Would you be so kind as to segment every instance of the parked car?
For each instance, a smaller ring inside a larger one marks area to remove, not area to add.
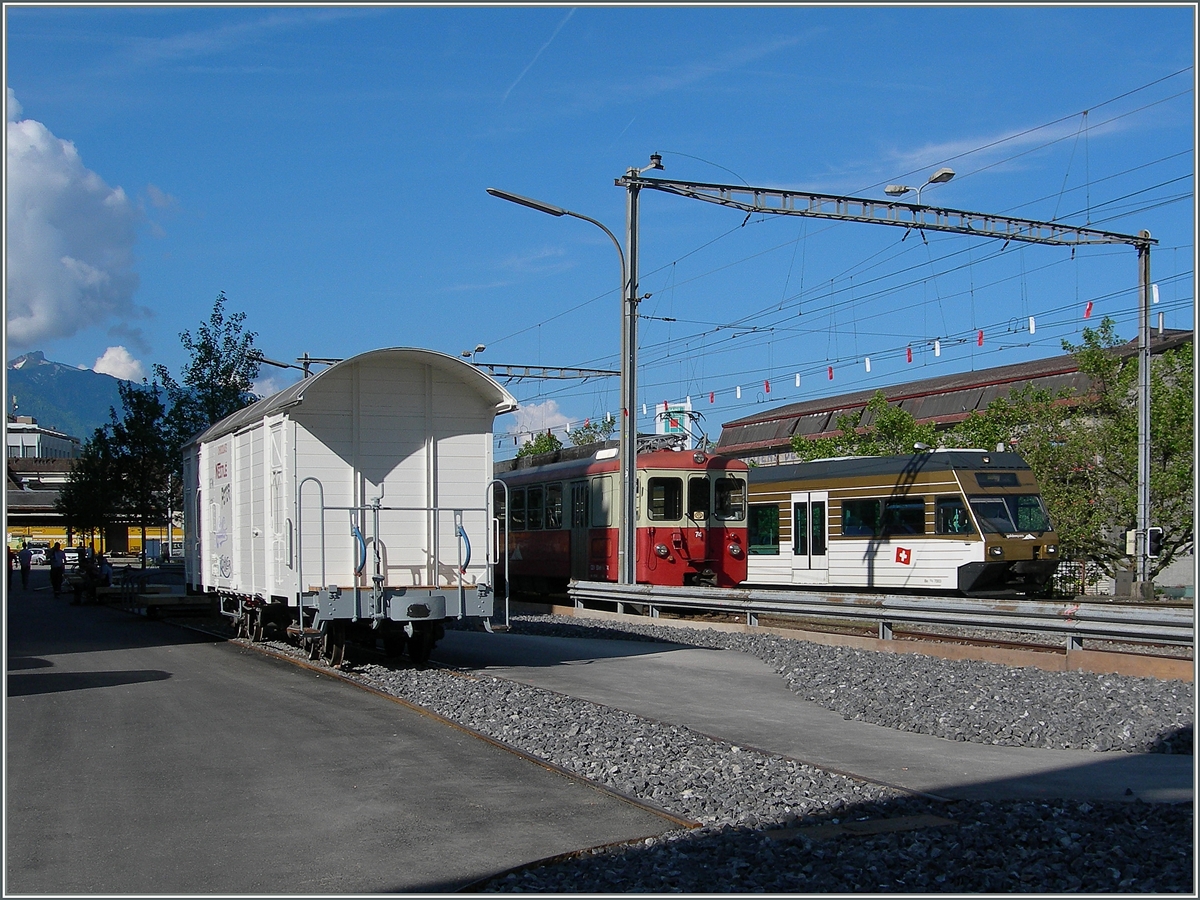
[[[42,565],[47,563],[47,550],[40,548],[31,548],[32,552],[31,564],[36,565]]]

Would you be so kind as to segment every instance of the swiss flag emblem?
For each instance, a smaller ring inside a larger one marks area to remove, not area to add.
[[[895,562],[903,565],[911,565],[911,548],[896,547]]]

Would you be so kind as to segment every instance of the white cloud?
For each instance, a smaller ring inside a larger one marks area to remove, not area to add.
[[[6,282],[7,296],[7,335],[10,346],[28,348],[46,340],[70,336],[82,329],[137,314],[132,299],[140,281],[132,266],[138,212],[121,188],[110,188],[99,175],[85,167],[73,143],[55,137],[41,122],[19,118],[22,109],[10,87],[7,96],[7,210]]]
[[[301,377],[297,372],[293,378],[289,369],[289,372],[259,378],[251,385],[251,392],[260,398],[269,397],[292,385]]]
[[[134,358],[124,346],[114,346],[106,349],[103,355],[98,359],[92,368],[96,372],[109,375],[123,380],[140,381],[145,375],[143,364]]]
[[[515,420],[509,424],[508,433],[520,436],[537,433],[544,433],[547,429],[560,430],[572,420],[561,413],[556,401],[551,399],[539,404],[522,404],[514,413]]]

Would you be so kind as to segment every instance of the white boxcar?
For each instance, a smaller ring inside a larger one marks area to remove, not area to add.
[[[347,639],[383,644],[393,654],[406,647],[414,659],[423,660],[440,635],[444,618],[491,617],[492,517],[488,508],[494,416],[517,408],[513,396],[486,374],[460,359],[426,349],[394,348],[368,352],[341,362],[232,414],[192,439],[184,449],[185,569],[193,590],[218,593],[222,612],[236,619],[244,634],[260,638],[267,628],[278,628],[336,664],[341,662]]]

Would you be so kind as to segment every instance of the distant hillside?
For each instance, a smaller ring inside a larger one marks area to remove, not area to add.
[[[85,441],[90,438],[95,429],[109,423],[109,407],[122,411],[118,388],[119,380],[109,375],[46,360],[42,351],[33,351],[10,361],[7,368],[8,389],[5,400],[7,413],[36,418],[39,425],[57,430]]]

